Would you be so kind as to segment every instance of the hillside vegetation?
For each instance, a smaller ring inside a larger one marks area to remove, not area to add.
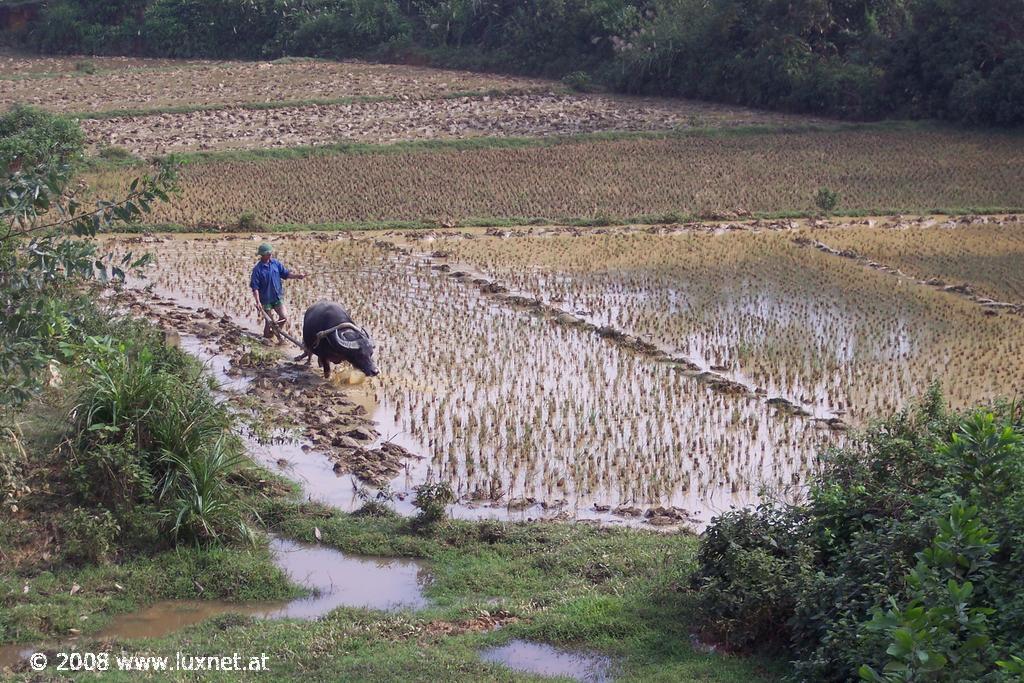
[[[35,20],[8,38],[44,52],[147,55],[165,57],[272,59],[286,56],[367,57],[556,76],[581,91],[603,86],[622,91],[691,97],[755,106],[863,119],[886,117],[941,118],[975,124],[1018,125],[1024,120],[1024,11],[1019,2],[940,0],[534,0],[300,0],[121,0],[99,3],[82,0],[58,0],[47,4]]]

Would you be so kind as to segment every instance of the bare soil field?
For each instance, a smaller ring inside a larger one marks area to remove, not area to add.
[[[114,56],[110,57],[90,56],[27,56],[0,52],[0,78],[33,78],[57,76],[85,77],[89,75],[84,69],[99,72],[164,69],[184,69],[211,63],[197,60],[154,59]]]
[[[408,66],[311,60],[283,60],[275,62],[177,62],[170,60],[134,60],[110,58],[92,60],[97,68],[112,71],[90,75],[74,69],[75,60],[51,59],[27,60],[10,58],[6,73],[26,73],[26,69],[59,70],[60,74],[41,88],[36,79],[10,80],[0,91],[0,108],[17,103],[29,104],[53,111],[74,113],[119,110],[143,110],[173,107],[216,106],[369,97],[399,97],[412,99],[470,92],[546,92],[559,85],[548,81]],[[163,120],[155,120],[153,125],[163,125]]]
[[[725,127],[795,122],[791,117],[686,101],[546,93],[539,94],[386,101],[265,109],[238,108],[81,121],[91,145],[115,145],[141,156],[183,151],[279,148],[347,142],[384,143],[414,140],[453,139],[487,136],[545,136],[611,131],[651,131],[703,127]]]
[[[304,158],[200,162],[183,167],[180,194],[156,210],[153,221],[189,226],[208,224],[231,226],[247,211],[266,224],[299,224],[544,217],[553,220],[601,217],[622,221],[640,216],[709,215],[726,212],[786,212],[814,210],[812,196],[822,185],[840,192],[840,210],[924,213],[941,208],[1024,207],[1024,137],[1006,135],[900,130],[855,130],[790,134],[751,134],[586,141],[547,145],[456,150],[399,148],[368,153],[314,155]],[[136,168],[100,170],[84,177],[94,191],[115,196],[140,170]]]

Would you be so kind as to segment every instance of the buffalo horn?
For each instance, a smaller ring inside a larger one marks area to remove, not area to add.
[[[360,345],[358,341],[349,341],[342,337],[339,331],[335,330],[334,334],[335,342],[343,348],[351,350],[360,350]]]

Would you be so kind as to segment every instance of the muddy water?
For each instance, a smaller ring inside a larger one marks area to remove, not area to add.
[[[271,545],[275,563],[285,571],[292,581],[310,590],[310,596],[282,602],[237,602],[190,600],[162,601],[137,611],[116,616],[94,637],[110,639],[126,639],[162,637],[215,616],[230,613],[269,619],[316,619],[341,606],[379,610],[421,609],[428,604],[421,591],[431,578],[423,562],[408,559],[380,558],[347,555],[331,548],[302,544],[280,538],[272,538]],[[22,645],[0,646],[0,668],[14,666],[39,649]]]
[[[490,648],[481,652],[480,657],[486,661],[503,665],[514,670],[543,676],[564,677],[587,683],[605,683],[612,680],[613,663],[610,658],[597,654],[570,651],[548,645],[519,640],[514,640],[503,646]]]
[[[348,388],[349,396],[363,405],[383,436],[419,455],[390,485],[406,498],[396,504],[404,512],[413,487],[430,478],[448,481],[459,495],[456,516],[501,518],[558,517],[643,524],[642,508],[657,505],[682,507],[704,522],[715,512],[757,501],[761,486],[785,490],[797,487],[818,451],[834,437],[806,420],[774,420],[763,400],[717,394],[686,374],[614,346],[591,332],[562,327],[485,295],[475,287],[376,242],[332,235],[276,239],[285,262],[308,274],[308,279],[287,284],[293,320],[306,305],[323,298],[339,301],[374,335],[382,376]],[[182,240],[154,244],[160,264],[150,275],[158,291],[214,309],[255,330],[250,293],[245,285],[255,239],[196,239],[182,250]],[[321,455],[271,447],[261,462],[289,461],[286,474],[307,480],[309,494],[350,510],[353,503],[352,481],[329,474]],[[613,515],[619,506],[632,509],[632,516]]]

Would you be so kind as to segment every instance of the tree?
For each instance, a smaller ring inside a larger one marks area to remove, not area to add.
[[[0,311],[4,323],[0,328],[0,371],[7,379],[0,391],[0,412],[27,400],[40,385],[42,369],[61,359],[68,340],[83,323],[89,306],[77,296],[83,283],[94,281],[123,280],[127,270],[140,267],[148,260],[128,254],[115,263],[110,256],[100,257],[93,236],[117,223],[134,221],[150,211],[151,203],[166,200],[174,179],[174,167],[167,163],[154,173],[134,179],[123,196],[115,200],[96,200],[92,206],[82,206],[70,186],[76,163],[82,152],[82,135],[76,123],[41,111],[18,108],[0,119],[0,129],[10,132],[2,149],[8,154],[5,179],[0,184]]]

